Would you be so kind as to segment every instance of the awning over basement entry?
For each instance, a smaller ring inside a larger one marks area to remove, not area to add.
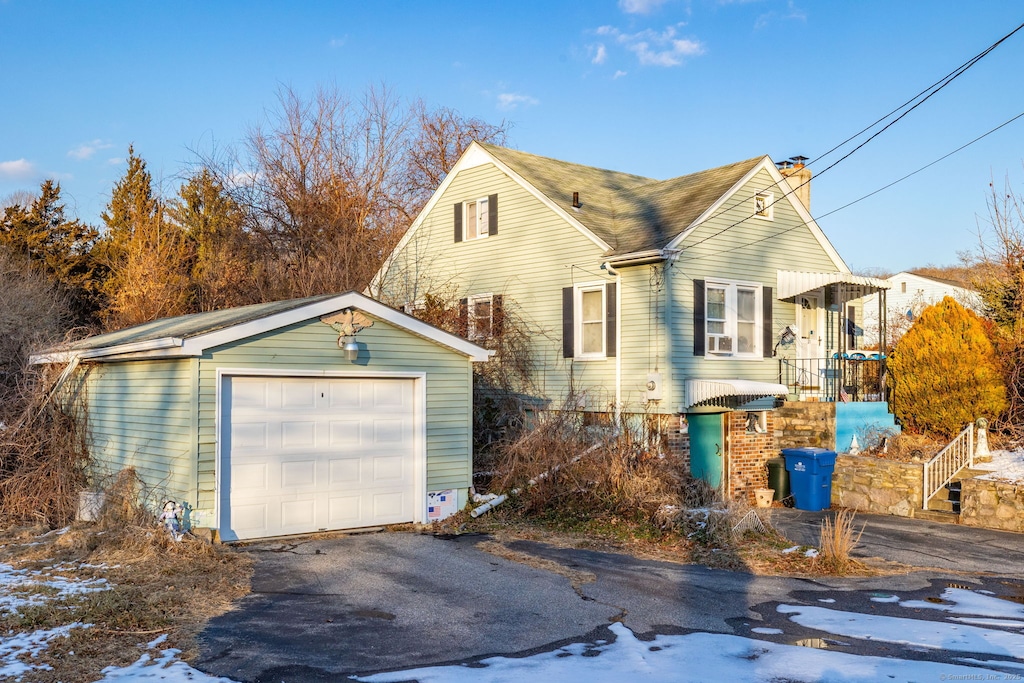
[[[890,288],[890,284],[886,280],[840,272],[807,272],[778,270],[777,275],[777,298],[782,301],[835,284],[842,284],[863,289],[861,296],[869,295],[881,290],[886,290]]]
[[[685,391],[686,399],[684,407],[687,408],[718,399],[729,397],[741,397],[746,400],[740,402],[773,396],[785,396],[789,393],[786,385],[739,379],[690,379],[685,381]]]

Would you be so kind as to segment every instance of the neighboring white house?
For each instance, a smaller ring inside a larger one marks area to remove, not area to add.
[[[890,334],[890,342],[895,342],[920,315],[925,308],[940,301],[946,296],[950,296],[963,306],[977,312],[981,311],[981,300],[976,292],[953,281],[907,272],[900,272],[887,279],[891,286],[886,295],[886,305],[888,329]],[[864,299],[863,313],[864,319],[861,325],[865,340],[876,340],[878,336],[878,294],[874,294]]]

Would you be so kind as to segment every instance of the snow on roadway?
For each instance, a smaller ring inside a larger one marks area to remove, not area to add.
[[[367,683],[384,683],[414,680],[424,683],[518,683],[533,680],[558,680],[564,683],[620,683],[625,680],[641,680],[656,683],[705,683],[709,681],[793,681],[845,683],[874,683],[878,681],[1003,680],[1006,676],[998,670],[938,663],[849,654],[756,640],[731,635],[696,633],[680,636],[659,636],[651,641],[641,641],[625,626],[617,623],[610,626],[617,639],[612,644],[573,644],[554,651],[523,658],[494,657],[483,660],[477,665],[457,665],[406,670],[356,678]]]
[[[857,613],[810,605],[780,605],[777,611],[801,626],[837,636],[903,644],[917,650],[942,648],[986,657],[960,659],[965,665],[858,655],[723,634],[660,635],[651,640],[641,640],[622,624],[610,625],[615,640],[570,644],[555,650],[524,657],[492,657],[473,663],[402,670],[361,677],[355,680],[377,683],[417,680],[423,683],[520,683],[524,680],[560,680],[564,683],[619,683],[623,680],[679,683],[689,681],[825,681],[837,683],[867,683],[877,681],[1019,680],[1020,674],[1005,671],[1024,671],[1024,635],[1019,632],[1022,607],[978,591],[948,589],[942,593],[942,604],[894,599],[893,603],[909,610],[930,609],[948,612],[945,622]],[[137,681],[162,681],[166,683],[235,683],[230,679],[208,675],[179,660],[176,648],[159,649],[164,636],[148,643],[149,651],[129,666],[104,668],[101,683],[125,683]],[[0,672],[20,680],[33,667],[17,659],[17,655],[37,656],[61,629],[0,637],[0,667]],[[784,629],[756,627],[751,630],[762,635],[784,636]],[[969,618],[1003,628],[990,628],[953,622]],[[0,583],[17,574],[0,574]]]

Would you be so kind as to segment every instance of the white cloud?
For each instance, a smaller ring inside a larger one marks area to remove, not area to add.
[[[606,61],[607,57],[607,50],[605,44],[598,44],[595,49],[595,53],[593,58],[591,60],[593,64],[602,64]]]
[[[678,37],[677,27],[685,25],[681,23],[674,26],[670,26],[660,32],[648,29],[635,33],[624,33],[613,26],[600,26],[595,32],[599,35],[614,37],[615,41],[634,53],[641,65],[668,67],[681,65],[686,57],[699,56],[705,52],[703,45],[698,41]]]
[[[86,160],[92,157],[98,151],[114,147],[111,143],[99,139],[95,139],[90,142],[84,143],[68,151],[67,156],[80,160]]]
[[[628,14],[647,14],[661,7],[667,0],[619,0],[618,5],[621,10]]]
[[[806,12],[800,8],[796,6],[793,0],[788,1],[786,11],[782,12],[777,12],[773,11],[760,15],[755,22],[754,30],[761,30],[778,21],[793,21],[806,22],[807,18]]]
[[[617,70],[613,76],[613,80],[627,75],[627,72],[622,70]]]
[[[37,173],[35,165],[23,158],[16,160],[6,161],[0,162],[0,178],[12,180],[28,180],[33,178]]]
[[[539,100],[531,96],[518,93],[500,93],[498,96],[498,108],[504,110],[509,110],[514,109],[521,105],[526,106],[531,106],[539,104]]]
[[[335,49],[343,47],[347,43],[348,36],[346,35],[340,38],[332,38],[328,44],[330,48]]]

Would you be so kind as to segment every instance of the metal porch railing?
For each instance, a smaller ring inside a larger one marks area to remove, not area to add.
[[[931,498],[950,482],[957,473],[965,467],[972,467],[975,449],[974,436],[974,424],[969,424],[959,435],[930,460],[924,464],[923,473],[923,509],[927,510]]]
[[[797,399],[816,398],[822,401],[866,402],[886,400],[886,372],[885,359],[877,356],[871,357],[857,354],[845,357],[836,354],[830,358],[809,358],[779,359],[779,383],[788,387],[791,395],[795,395]]]

